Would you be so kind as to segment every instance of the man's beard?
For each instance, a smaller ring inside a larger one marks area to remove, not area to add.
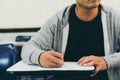
[[[88,9],[92,9],[98,7],[98,4],[94,4],[86,7]]]

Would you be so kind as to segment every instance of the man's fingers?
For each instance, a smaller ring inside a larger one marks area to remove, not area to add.
[[[62,66],[64,62],[63,55],[63,54],[57,52],[50,50],[52,51],[47,51],[43,53],[40,55],[40,59],[38,60],[40,60],[40,64],[45,67],[57,67]]]
[[[53,68],[63,66],[54,62],[50,62],[52,63],[48,63],[50,64],[46,67],[49,67]]]
[[[106,70],[107,69],[107,65],[104,59],[104,58],[96,56],[92,56],[94,55],[90,56],[89,56],[81,58],[78,62],[79,65],[84,66],[95,66],[96,67],[95,72],[96,73],[90,76],[92,76],[96,75],[99,71]]]
[[[78,61],[79,66],[80,65],[83,65],[91,61],[90,58],[84,58]]]
[[[90,76],[94,76],[102,69],[100,67],[96,67],[95,72],[95,73]]]
[[[86,58],[84,57],[80,59],[79,59],[77,63],[79,64]]]
[[[96,64],[95,61],[93,61],[83,64],[83,66],[94,66]]]
[[[44,67],[51,67],[51,68],[55,67],[59,67],[63,65],[65,63],[63,61],[53,56],[48,57],[49,60],[45,62],[47,63],[44,64]]]
[[[64,60],[62,60],[53,56],[51,56],[51,61],[57,64],[58,65],[63,65],[64,64]]]
[[[59,59],[63,60],[63,54],[53,51],[51,54],[57,58],[59,58]]]

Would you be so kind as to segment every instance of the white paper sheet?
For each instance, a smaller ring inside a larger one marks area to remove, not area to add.
[[[12,72],[17,71],[41,71],[48,70],[46,71],[53,70],[51,71],[55,70],[59,70],[57,71],[64,70],[62,71],[74,70],[72,71],[77,70],[87,71],[90,70],[94,70],[94,67],[92,66],[88,67],[80,66],[76,63],[78,62],[64,62],[64,65],[60,67],[56,68],[46,68],[35,65],[29,65],[25,63],[22,61],[19,62],[7,69],[7,71],[14,71]]]

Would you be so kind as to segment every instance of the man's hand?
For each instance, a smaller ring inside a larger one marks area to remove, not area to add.
[[[58,67],[62,66],[64,63],[63,54],[53,51],[47,51],[43,53],[40,55],[39,61],[40,63],[43,67],[50,67],[48,68]]]
[[[95,66],[96,70],[95,68],[95,74],[91,75],[92,76],[96,75],[99,71],[106,70],[107,69],[107,65],[105,61],[102,57],[94,56],[88,56],[84,57],[79,60],[78,59],[78,64],[82,66]]]

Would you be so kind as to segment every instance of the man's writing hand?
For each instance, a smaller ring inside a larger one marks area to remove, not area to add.
[[[87,57],[82,57],[79,61],[78,59],[78,64],[82,66],[95,66],[96,70],[95,68],[95,74],[91,75],[92,76],[96,75],[99,71],[106,70],[107,68],[107,64],[105,60],[101,57],[95,56],[85,56]]]
[[[54,68],[55,67],[59,67],[63,65],[64,63],[63,54],[57,52],[50,50],[52,51],[47,51],[41,54],[39,60],[40,64],[44,67]]]

